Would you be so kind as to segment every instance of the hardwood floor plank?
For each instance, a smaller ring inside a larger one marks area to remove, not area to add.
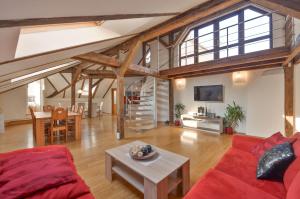
[[[149,130],[143,133],[137,133],[128,129],[125,130],[125,140],[115,140],[116,122],[116,117],[105,115],[100,118],[83,119],[82,128],[82,141],[71,140],[65,145],[69,148],[73,155],[75,164],[79,174],[87,184],[96,198],[105,198],[118,199],[122,198],[139,199],[144,198],[141,193],[121,178],[115,175],[113,177],[113,181],[109,182],[105,177],[105,150],[117,146],[136,140],[140,140],[170,151],[186,156],[190,158],[190,184],[193,185],[207,170],[215,165],[230,146],[232,137],[227,135],[223,135],[219,136],[203,132],[199,130],[164,126],[160,126],[156,129]],[[0,134],[0,151],[1,153],[19,149],[33,147],[32,124],[26,124],[11,127],[7,127],[5,133]],[[175,199],[175,196],[170,196],[171,199]]]

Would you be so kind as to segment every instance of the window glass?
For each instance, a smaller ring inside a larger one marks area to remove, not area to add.
[[[256,38],[268,35],[270,34],[270,17],[268,16],[262,16],[262,14],[249,9],[246,9],[244,12],[244,16],[245,22],[244,26],[245,34],[245,38],[246,42],[247,40]],[[258,17],[260,18],[255,18]]]
[[[248,53],[258,51],[265,50],[270,48],[270,39],[264,39],[266,40],[261,40],[245,44],[245,53]]]
[[[211,50],[214,48],[214,40],[213,25],[210,25],[199,29],[198,32],[198,52],[202,52],[206,51]]]
[[[212,52],[213,53],[208,53],[199,55],[198,58],[198,62],[202,62],[209,61],[214,59],[214,53]]]
[[[151,61],[151,51],[149,50],[146,55],[145,59],[146,65],[149,65]]]
[[[239,35],[238,30],[238,15],[236,15],[234,16],[229,18],[221,21],[219,22],[219,26],[220,30],[219,35],[220,47],[228,46],[229,45],[238,43],[238,39]]]
[[[236,47],[234,47],[226,49],[220,50],[219,54],[220,58],[224,58],[232,56],[235,56],[239,54],[239,49],[237,45]]]

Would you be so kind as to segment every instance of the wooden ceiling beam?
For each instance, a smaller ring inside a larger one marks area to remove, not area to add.
[[[270,9],[274,11],[278,11],[280,13],[284,15],[287,15],[300,19],[300,4],[298,0],[249,0],[253,3],[264,7]]]
[[[196,72],[200,70],[211,69],[213,69],[223,67],[231,67],[237,65],[256,63],[262,61],[274,60],[287,57],[289,54],[289,50],[286,48],[275,48],[277,49],[272,49],[256,52],[243,55],[240,55],[222,59],[211,61],[204,62],[191,65],[188,66],[176,67],[169,69],[160,71],[160,76],[166,77],[171,76],[190,73]]]
[[[120,62],[119,64],[118,60],[113,57],[112,57],[105,55],[93,52],[89,52],[91,53],[88,53],[76,56],[73,58],[82,61],[92,62],[93,63],[118,68],[120,67]]]
[[[177,79],[180,78],[187,78],[203,76],[214,75],[230,73],[240,71],[248,71],[252,70],[267,69],[278,68],[282,68],[281,64],[267,64],[269,65],[260,66],[242,67],[231,68],[223,69],[214,70],[199,72],[187,75],[179,75],[173,78]]]
[[[291,61],[299,55],[300,55],[300,43],[295,47],[293,48],[290,54],[287,58],[283,64],[283,66],[287,66]]]
[[[241,4],[247,3],[247,0],[212,0],[214,1],[209,1],[201,4],[179,15],[168,20],[149,29],[144,31],[138,35],[132,38],[127,40],[122,43],[107,50],[106,50],[104,54],[109,55],[114,55],[118,54],[119,50],[123,50],[128,49],[128,45],[129,47],[135,38],[143,36],[142,42],[146,42],[152,39],[184,27],[185,27],[198,21],[218,14],[223,11]]]
[[[230,65],[224,66],[220,65],[216,67],[209,68],[205,67],[199,67],[199,70],[197,71],[187,73],[179,74],[180,75],[192,75],[196,73],[208,72],[215,71],[225,70],[232,69],[243,68],[258,67],[262,67],[272,65],[282,65],[282,64],[285,59],[284,58],[281,58],[277,59],[264,61],[260,61],[251,63],[242,64],[238,65]],[[178,76],[178,73],[177,75],[173,75],[167,76],[170,78],[172,78]]]
[[[0,28],[26,26],[49,25],[50,24],[72,23],[81,22],[83,22],[104,21],[111,20],[130,19],[141,18],[158,17],[173,16],[181,14],[178,12],[171,12],[169,13],[153,13],[131,14],[122,14],[108,15],[86,16],[75,16],[63,17],[41,18],[34,18],[20,19],[4,20],[0,20]]]

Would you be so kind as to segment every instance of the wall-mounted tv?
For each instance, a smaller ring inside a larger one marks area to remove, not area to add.
[[[208,86],[195,86],[194,89],[194,101],[200,101],[223,102],[223,85],[210,85]]]

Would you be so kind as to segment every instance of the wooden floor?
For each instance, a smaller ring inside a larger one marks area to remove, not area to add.
[[[202,176],[207,170],[215,165],[231,144],[231,136],[225,135],[217,136],[202,132],[198,130],[173,127],[164,126],[142,133],[138,133],[127,130],[125,139],[121,141],[116,140],[114,134],[116,127],[116,118],[109,116],[102,116],[101,120],[97,118],[83,120],[82,131],[82,141],[72,141],[66,145],[71,151],[74,157],[76,166],[80,175],[88,185],[95,197],[101,199],[108,198],[117,199],[124,198],[128,199],[143,198],[143,195],[134,188],[118,177],[115,177],[111,184],[105,179],[104,170],[104,150],[135,140],[141,140],[158,146],[164,149],[189,157],[191,160],[190,170],[191,174],[191,184],[194,184],[198,178]],[[33,147],[32,126],[29,124],[10,127],[7,128],[5,133],[0,134],[0,152],[5,152],[17,149]],[[168,198],[176,198],[173,195]]]

